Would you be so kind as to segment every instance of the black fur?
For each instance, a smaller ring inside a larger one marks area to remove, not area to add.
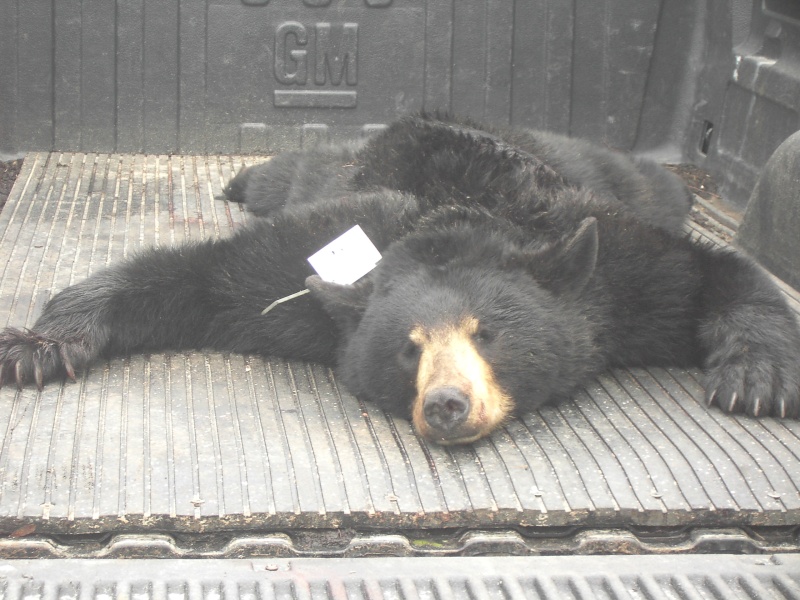
[[[407,345],[411,325],[452,320],[465,312],[478,316],[482,329],[475,342],[520,411],[566,397],[588,378],[611,366],[703,364],[708,373],[707,399],[726,410],[761,415],[797,416],[800,411],[800,335],[794,316],[771,281],[754,262],[730,250],[720,251],[692,242],[679,232],[691,197],[679,180],[653,163],[637,161],[580,142],[537,132],[490,132],[469,123],[420,117],[403,119],[364,144],[289,153],[238,174],[226,190],[232,200],[243,202],[262,218],[230,239],[178,248],[153,250],[68,288],[53,298],[29,333],[9,328],[0,334],[0,382],[37,383],[81,369],[99,357],[147,350],[201,348],[280,355],[338,365],[350,390],[406,417],[414,383],[414,350]],[[385,256],[375,270],[353,286],[337,286],[315,278],[305,258],[358,222]],[[306,286],[313,292],[261,316],[265,305]]]
[[[269,216],[287,204],[303,203],[313,199],[335,200],[349,193],[349,181],[356,163],[357,150],[364,144],[364,140],[335,146],[324,144],[308,150],[288,152],[277,155],[270,161],[268,175],[261,169],[245,169],[230,182],[223,191],[228,200],[241,203],[247,202],[248,209],[254,214],[260,216]]]

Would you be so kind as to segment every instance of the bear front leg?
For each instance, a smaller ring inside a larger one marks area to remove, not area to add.
[[[796,318],[777,288],[762,269],[746,258],[733,252],[709,252],[704,257],[703,317],[699,325],[699,337],[707,374],[706,397],[708,405],[715,404],[729,412],[743,412],[755,416],[800,417],[800,332]]]
[[[0,332],[0,384],[15,382],[20,387],[33,381],[40,389],[44,382],[65,375],[74,379],[76,372],[83,370],[98,358],[149,349],[181,348],[195,345],[201,338],[205,321],[215,313],[211,291],[215,258],[227,243],[188,246],[177,250],[167,249],[152,250],[135,258],[97,273],[86,280],[65,289],[53,297],[31,329],[25,330],[10,327]]]
[[[20,387],[33,381],[40,389],[45,381],[64,375],[75,380],[75,373],[83,369],[98,358],[109,342],[109,330],[110,316],[114,305],[115,291],[119,286],[119,268],[103,271],[84,281],[65,289],[50,300],[39,318],[31,329],[20,329],[9,327],[0,332],[0,386],[14,381]]]
[[[381,250],[407,229],[418,215],[415,198],[390,192],[370,194],[356,194],[334,204],[311,204],[290,213],[277,215],[274,222],[258,221],[229,239],[171,248],[156,248],[96,274],[54,295],[30,331],[10,328],[0,332],[0,383],[38,384],[63,375],[71,377],[100,357],[125,355],[139,352],[206,348],[227,352],[268,354],[332,364],[339,335],[333,320],[309,294],[285,303],[264,316],[261,311],[273,301],[305,289],[305,278],[313,272],[306,258],[358,223],[372,240]]]
[[[250,239],[242,249],[229,240],[216,243],[172,249],[158,249],[94,275],[54,296],[30,331],[8,327],[0,333],[0,384],[16,383],[20,387],[34,382],[40,389],[46,381],[65,376],[72,378],[100,358],[141,352],[206,348],[234,352],[273,353],[289,357],[330,362],[336,338],[335,329],[328,315],[305,297],[262,316],[261,311],[273,299],[304,288],[304,278],[311,272],[307,266],[280,252],[262,254]]]
[[[275,352],[290,356],[304,351],[303,343],[308,345],[307,356],[313,359],[330,350],[331,343],[324,334],[330,320],[323,312],[320,325],[303,327],[303,320],[320,319],[321,309],[299,302],[273,315],[263,316],[259,313],[270,300],[302,289],[310,269],[290,246],[278,247],[285,241],[277,235],[247,230],[235,238],[171,249],[153,249],[135,258],[100,272],[54,295],[30,330],[8,328],[0,332],[0,383],[35,384],[41,388],[44,382],[65,375],[72,378],[99,358],[148,351],[210,348],[228,351]],[[317,344],[291,332],[298,327],[303,331],[315,331]],[[288,317],[294,319],[293,323],[282,321]]]

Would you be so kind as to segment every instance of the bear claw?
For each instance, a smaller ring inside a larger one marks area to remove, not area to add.
[[[60,356],[66,376],[73,382],[77,381],[74,368],[68,356],[61,345],[59,345],[59,352]]]
[[[728,412],[734,412],[736,405],[738,397],[738,393],[734,392],[731,397],[728,408]]]
[[[40,360],[34,359],[33,370],[34,368],[34,380],[36,385],[39,390],[43,390],[43,374],[41,362]]]
[[[43,389],[45,382],[54,378],[65,375],[75,382],[74,356],[80,357],[85,350],[80,342],[63,342],[45,336],[30,330],[22,330],[8,328],[0,332],[0,387],[13,381],[20,390],[28,383],[34,383],[39,390]]]
[[[15,375],[16,383],[19,390],[23,389],[24,383],[24,378],[21,361],[17,361],[15,364]]]
[[[707,368],[707,392],[705,401],[708,406],[715,404],[724,411],[730,413],[745,413],[755,417],[772,416],[782,418],[797,417],[800,412],[800,380],[791,361],[780,357],[748,356],[743,358],[741,355]]]

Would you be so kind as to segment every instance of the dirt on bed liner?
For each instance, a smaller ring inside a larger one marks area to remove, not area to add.
[[[4,206],[13,185],[20,171],[23,160],[22,158],[0,163],[0,210]]]

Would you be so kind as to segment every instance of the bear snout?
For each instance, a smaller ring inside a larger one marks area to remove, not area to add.
[[[452,431],[465,423],[469,416],[471,403],[469,397],[461,390],[451,385],[430,390],[425,396],[423,402],[423,414],[428,425],[433,429],[445,434]]]
[[[473,317],[469,317],[432,327],[415,326],[408,337],[417,347],[419,356],[415,381],[417,393],[411,410],[414,427],[423,438],[442,444],[456,444],[469,443],[490,434],[513,412],[514,403],[495,377],[491,364],[483,357],[475,346],[474,337],[479,328],[479,321]]]

